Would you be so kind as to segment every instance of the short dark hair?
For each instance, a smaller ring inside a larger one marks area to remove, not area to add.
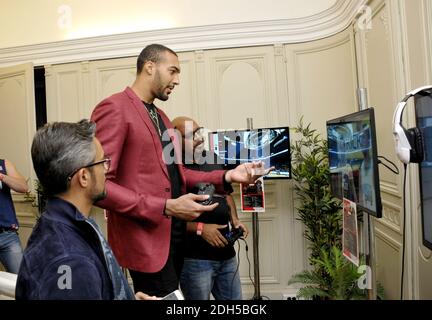
[[[162,53],[167,51],[177,56],[176,52],[169,48],[160,44],[150,44],[143,49],[137,59],[137,74],[141,73],[144,65],[147,61],[151,61],[155,63],[159,63],[162,59],[161,54]]]
[[[95,123],[88,120],[82,120],[76,123],[58,122],[48,123],[37,131],[33,140],[31,150],[33,165],[34,169],[45,194],[49,197],[65,192],[69,189],[68,177],[74,170],[87,165],[94,161],[96,154],[96,149],[93,140],[95,133],[96,127]]]

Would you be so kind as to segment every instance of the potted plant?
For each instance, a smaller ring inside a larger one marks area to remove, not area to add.
[[[341,245],[342,225],[341,202],[333,197],[330,190],[327,141],[315,130],[303,123],[303,118],[301,118],[299,124],[294,130],[299,137],[291,147],[292,151],[292,171],[297,199],[299,200],[298,213],[298,219],[304,223],[305,227],[304,235],[308,242],[308,248],[310,252],[309,262],[312,269],[304,271],[290,278],[289,284],[300,283],[307,285],[299,291],[299,297],[310,298],[339,299],[357,299],[366,297],[366,293],[358,288],[357,283],[359,276],[355,266],[342,256]]]
[[[33,207],[37,207],[38,209],[38,217],[41,217],[40,216],[45,209],[47,199],[43,191],[42,185],[40,184],[39,180],[35,180],[34,183],[34,189],[36,193],[36,195],[29,191],[25,195],[26,200],[31,202]]]

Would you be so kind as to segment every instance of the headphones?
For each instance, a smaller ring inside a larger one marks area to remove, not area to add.
[[[401,161],[406,164],[411,163],[421,163],[424,159],[424,147],[423,136],[419,128],[415,127],[409,129],[405,129],[402,124],[402,115],[408,100],[412,97],[418,94],[431,95],[432,84],[428,86],[420,87],[408,93],[401,102],[399,102],[394,113],[393,122],[393,132],[395,143],[396,154]]]

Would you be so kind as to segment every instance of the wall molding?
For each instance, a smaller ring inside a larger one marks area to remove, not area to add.
[[[384,242],[391,248],[397,252],[399,253],[401,251],[402,247],[402,243],[396,239],[392,237],[387,233],[379,228],[376,228],[375,231],[376,237]]]
[[[392,195],[398,198],[402,198],[401,193],[399,189],[399,185],[397,183],[381,180],[380,182],[380,186],[381,192],[388,193],[386,194]]]
[[[426,28],[425,29],[425,37],[426,53],[427,51],[426,57],[430,57],[432,52],[432,24],[431,20],[432,16],[432,5],[430,1],[422,0],[423,16],[423,20],[425,24]],[[427,82],[432,82],[432,64],[430,60],[431,59],[426,59],[425,63],[427,67]]]
[[[0,67],[26,62],[31,62],[35,65],[53,64],[89,60],[136,56],[146,44],[157,42],[166,45],[179,52],[186,51],[221,48],[266,45],[278,43],[294,43],[311,41],[328,37],[346,29],[359,14],[367,0],[337,0],[333,6],[323,12],[302,18],[238,23],[192,27],[175,28],[162,30],[157,30],[70,40],[0,49]]]
[[[383,214],[382,219],[379,219],[379,223],[383,224],[384,225],[400,235],[402,235],[401,217],[400,217],[402,209],[401,207],[387,200],[383,199],[382,200],[383,210]]]

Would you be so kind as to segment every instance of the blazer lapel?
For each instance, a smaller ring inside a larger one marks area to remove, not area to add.
[[[150,133],[153,140],[153,143],[156,149],[157,155],[158,160],[161,167],[167,178],[169,179],[169,176],[166,165],[163,161],[162,156],[158,156],[163,154],[162,146],[159,135],[147,111],[144,106],[142,101],[136,95],[130,87],[127,87],[125,91],[127,95],[132,99],[133,105],[137,111],[144,123],[147,127]]]

